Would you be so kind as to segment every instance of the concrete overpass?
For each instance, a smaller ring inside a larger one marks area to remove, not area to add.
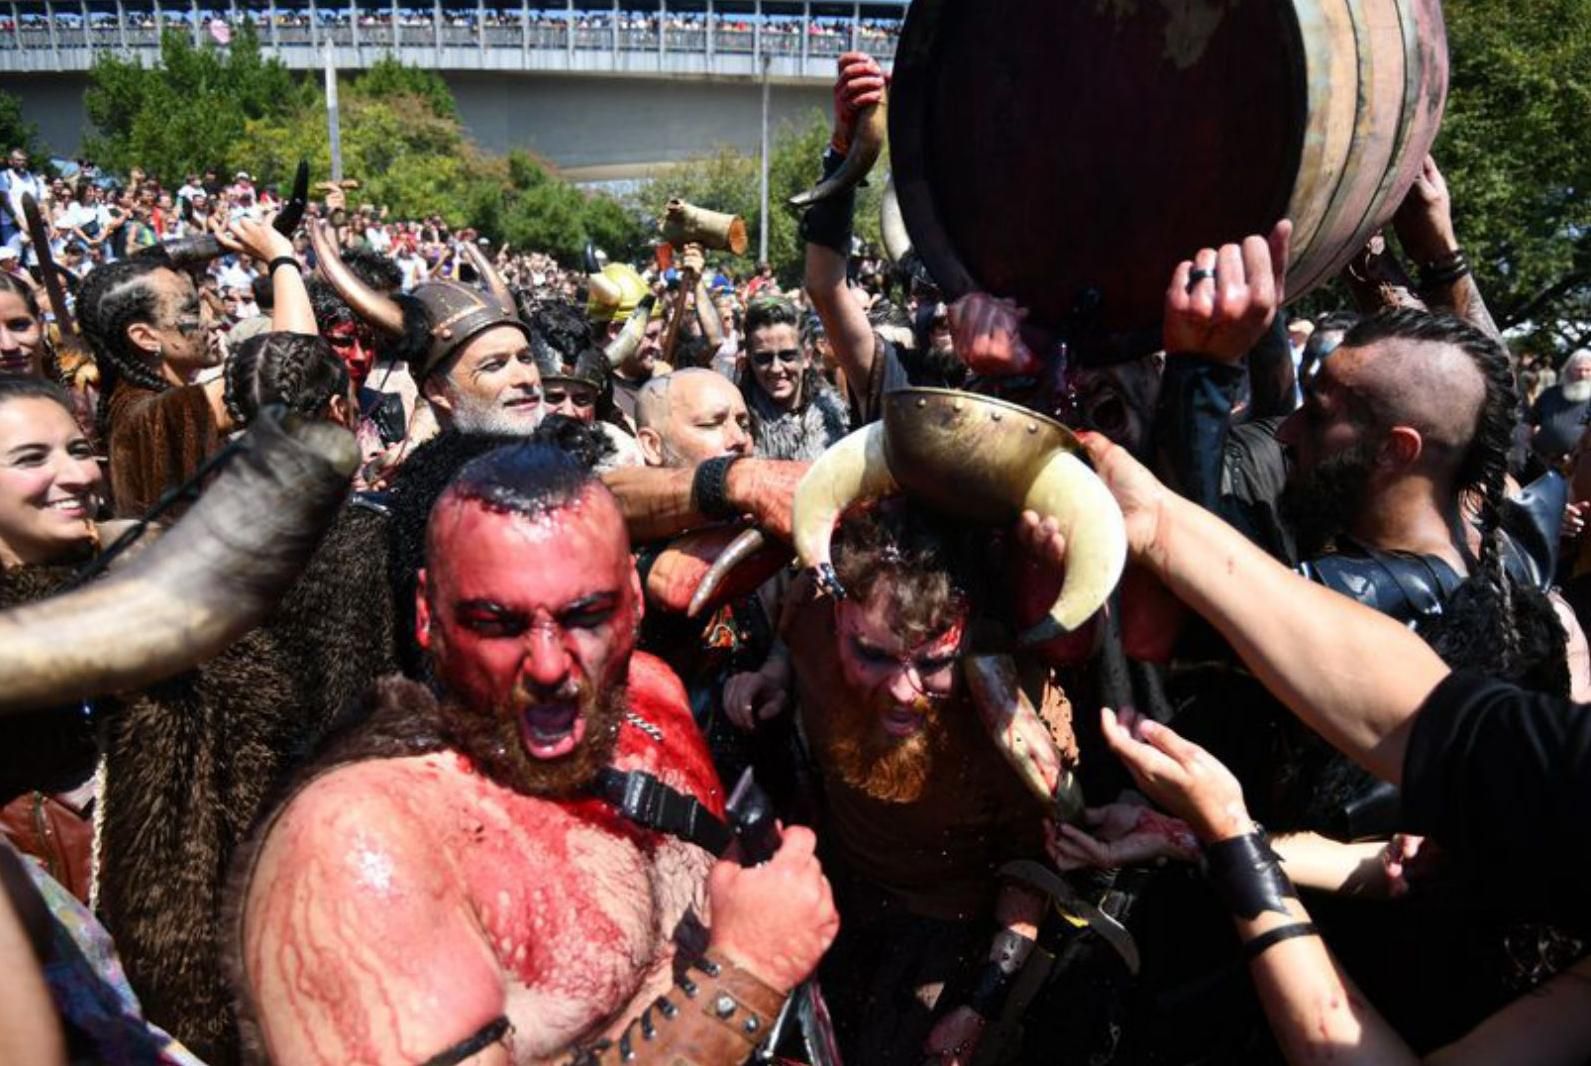
[[[700,156],[724,144],[753,152],[759,140],[762,77],[769,79],[772,123],[826,109],[836,55],[857,47],[890,60],[905,3],[827,3],[810,0],[568,0],[560,7],[501,7],[508,0],[433,2],[420,9],[367,0],[332,6],[312,0],[231,2],[223,9],[189,0],[18,0],[0,4],[0,88],[20,95],[25,113],[55,153],[72,154],[87,126],[81,99],[94,58],[104,51],[153,63],[163,29],[193,34],[196,41],[223,36],[246,19],[256,25],[264,51],[296,69],[318,69],[328,53],[341,71],[356,71],[387,55],[440,72],[454,90],[462,120],[478,144],[494,152],[528,147],[579,181],[635,178],[660,165]]]

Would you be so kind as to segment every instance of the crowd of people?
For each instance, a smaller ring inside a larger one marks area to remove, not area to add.
[[[720,231],[698,226],[645,262],[565,261],[357,202],[357,190],[328,183],[310,203],[241,172],[46,181],[14,149],[0,184],[0,830],[0,1060],[36,1063],[741,1063],[763,1055],[815,1064],[1580,1062],[1591,1055],[1584,921],[1591,587],[1591,354],[1516,356],[1497,333],[1455,233],[1447,184],[1429,159],[1392,223],[1413,276],[1376,240],[1347,270],[1358,305],[1305,321],[1282,313],[1292,224],[1197,250],[1166,274],[1162,350],[1109,359],[1061,354],[1011,300],[976,291],[949,302],[913,253],[894,263],[856,241],[850,189],[807,207],[801,284],[719,268]],[[841,57],[831,142],[813,175],[837,173],[886,79],[874,60]],[[42,247],[23,214],[24,193],[41,204]]]

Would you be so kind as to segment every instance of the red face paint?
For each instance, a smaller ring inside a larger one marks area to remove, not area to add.
[[[908,645],[895,625],[893,603],[887,595],[873,595],[865,605],[848,600],[837,605],[838,654],[845,681],[867,695],[867,703],[877,711],[882,728],[893,737],[912,736],[923,728],[931,703],[949,698],[954,692],[956,676],[955,666],[962,642],[964,619],[958,618],[941,633],[915,645]]]
[[[333,325],[326,330],[323,335],[334,352],[347,366],[352,383],[356,389],[363,386],[372,369],[374,360],[374,341],[366,328],[354,322],[342,322]]]
[[[527,791],[560,793],[582,785],[611,752],[622,707],[623,683],[638,620],[634,573],[622,519],[607,491],[595,487],[573,504],[536,518],[495,511],[478,502],[444,498],[432,520],[430,563],[419,609],[420,643],[432,651],[459,744],[491,774]]]

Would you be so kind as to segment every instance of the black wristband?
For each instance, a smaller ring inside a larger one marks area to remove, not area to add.
[[[302,266],[295,256],[281,256],[270,260],[268,266],[268,276],[273,275],[277,268],[281,266],[290,266],[296,271],[302,272]]]
[[[712,520],[728,520],[738,517],[740,513],[729,501],[727,495],[727,477],[729,469],[742,456],[733,455],[716,457],[705,461],[697,466],[693,479],[691,493],[693,508]]]
[[[1313,922],[1301,922],[1280,926],[1245,942],[1242,949],[1246,961],[1252,961],[1276,944],[1289,939],[1304,936],[1319,936],[1319,930]]]
[[[799,232],[804,242],[827,247],[843,257],[849,257],[851,251],[855,193],[852,189],[810,205],[802,215]],[[838,170],[845,158],[830,148],[823,155],[822,175],[825,180]]]
[[[1296,897],[1296,890],[1281,869],[1279,858],[1269,846],[1263,831],[1257,831],[1204,846],[1206,872],[1217,893],[1235,915],[1251,920],[1266,910],[1291,916],[1284,899]]]
[[[1421,289],[1428,289],[1450,285],[1470,274],[1472,270],[1462,249],[1458,249],[1450,255],[1440,260],[1420,265]]]

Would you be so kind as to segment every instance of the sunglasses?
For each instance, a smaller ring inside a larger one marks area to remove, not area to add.
[[[567,391],[563,389],[554,387],[546,387],[544,391],[544,399],[547,405],[555,407],[563,404],[566,399],[575,406],[580,408],[593,407],[596,402],[596,397],[591,393],[580,391]]]
[[[776,357],[782,364],[793,365],[799,363],[801,356],[801,350],[793,348],[779,351],[764,351],[751,353],[751,361],[759,368],[769,368]]]

